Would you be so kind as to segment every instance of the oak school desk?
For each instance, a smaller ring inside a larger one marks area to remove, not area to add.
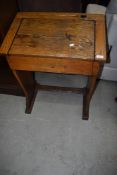
[[[82,119],[88,120],[89,116],[89,108],[90,102],[96,86],[96,81],[99,76],[102,66],[106,62],[107,58],[106,47],[106,38],[105,19],[105,15],[100,15],[73,13],[68,13],[36,12],[18,12],[12,23],[10,28],[1,46],[0,50],[0,54],[5,55],[7,59],[9,65],[13,73],[20,85],[23,91],[26,98],[26,113],[31,113],[32,108],[36,97],[37,90],[56,90],[71,91],[83,94],[83,108]],[[86,87],[82,88],[61,87],[53,86],[42,85],[38,84],[35,80],[34,73],[35,71],[44,72],[58,73],[65,74],[78,74],[88,76],[88,82]]]

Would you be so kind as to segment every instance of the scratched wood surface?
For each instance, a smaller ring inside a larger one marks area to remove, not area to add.
[[[61,54],[59,53],[59,57],[62,57],[62,53],[66,58],[69,54],[69,57],[87,59],[92,60],[94,57],[92,57],[93,55],[94,48],[93,42],[95,42],[95,55],[95,60],[98,61],[106,62],[107,58],[107,53],[106,46],[107,44],[106,39],[106,35],[105,16],[103,15],[86,14],[74,13],[54,13],[48,12],[50,13],[34,12],[19,12],[16,16],[0,48],[0,54],[9,55],[7,54],[12,54],[16,52],[18,53],[18,45],[21,41],[22,42],[20,46],[20,51],[24,50],[21,54],[27,55],[27,51],[28,52],[33,50],[32,54],[38,54],[36,53],[40,50],[39,54],[43,56],[43,54],[45,54],[58,55],[59,49],[61,52]],[[35,31],[41,31],[41,27],[37,26],[39,24],[39,20],[41,17],[41,22],[48,21],[48,24],[43,24],[48,28],[44,28],[43,32],[41,33],[35,34]],[[32,26],[31,21],[34,21],[35,27],[32,34],[31,35],[23,31],[24,25],[26,30],[30,33],[31,28],[28,28],[28,26]],[[93,29],[88,34],[89,28],[94,28],[93,22],[92,21],[96,22],[95,23],[95,41],[93,41]],[[42,44],[45,42],[46,45],[45,50],[41,50]],[[57,24],[58,29],[54,30],[51,30],[50,26],[54,26],[51,28],[54,29],[54,28]],[[50,39],[50,35],[51,36],[50,45],[46,44],[47,40]],[[81,19],[81,15],[87,16],[85,18]],[[87,37],[91,37],[87,39],[86,40],[85,34],[88,33]],[[26,46],[23,50],[24,45],[23,42],[27,44],[27,48]],[[53,53],[49,53],[51,52],[51,48],[54,48]],[[61,22],[61,28],[60,25],[60,20],[64,22]],[[36,48],[40,49],[37,52]],[[55,40],[56,38],[56,42],[51,42]],[[85,53],[83,52],[84,50],[83,48],[85,48]],[[58,30],[60,31],[55,35]],[[44,31],[44,35],[39,35],[42,34]],[[29,20],[29,23],[25,22]],[[63,30],[65,30],[65,33],[63,33]],[[48,48],[46,47],[50,47],[50,51]],[[79,29],[79,25],[83,27],[80,27]],[[41,42],[42,40],[41,45],[40,44],[40,40]],[[69,24],[68,26],[68,22],[69,20]],[[14,38],[15,35],[15,40]],[[88,57],[91,56],[90,58]]]
[[[63,58],[68,57],[72,58],[89,59],[94,59],[94,23],[93,21],[89,21],[81,20],[76,18],[70,19],[59,18],[53,19],[49,18],[45,19],[41,17],[42,18],[34,19],[28,19],[26,18],[21,21],[21,24],[9,51],[9,54],[14,54],[33,55],[45,57],[45,56],[52,57],[61,57]]]

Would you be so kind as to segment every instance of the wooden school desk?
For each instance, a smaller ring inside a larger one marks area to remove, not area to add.
[[[83,110],[82,119],[89,119],[89,105],[96,86],[96,80],[100,73],[101,68],[103,63],[106,62],[106,41],[105,18],[103,15],[89,15],[76,13],[72,13],[30,12],[18,12],[4,40],[0,49],[0,54],[5,55],[7,58],[8,63],[21,87],[23,91],[26,98],[26,113],[31,113],[37,90],[39,89],[50,90],[54,90],[73,91],[77,93],[83,93]],[[45,72],[57,73],[66,74],[78,74],[88,76],[88,82],[86,87],[82,88],[70,88],[49,86],[37,84],[34,77],[34,71]]]

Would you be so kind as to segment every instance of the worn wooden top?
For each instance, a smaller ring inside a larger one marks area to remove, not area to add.
[[[90,60],[95,60],[106,61],[106,43],[105,24],[105,20],[104,16],[100,15],[88,15],[85,19],[81,14],[75,13],[60,13],[26,12],[19,12],[16,16],[6,36],[0,49],[0,54],[11,55],[19,55],[32,56],[47,57],[72,58]]]

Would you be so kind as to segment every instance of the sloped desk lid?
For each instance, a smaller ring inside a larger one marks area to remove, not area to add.
[[[37,13],[31,12],[24,12],[18,13],[13,22],[0,49],[0,54],[11,55],[17,55],[32,56],[47,57],[72,58],[89,60],[93,60],[106,61],[106,45],[105,22],[105,18],[101,15],[89,15],[84,19],[81,18],[81,14],[75,13],[45,13],[35,12]]]
[[[50,19],[52,18],[44,19],[45,18],[32,19],[26,18],[22,19],[20,26],[16,34],[13,42],[9,51],[9,54],[13,54],[33,55],[45,57],[68,57],[72,58],[89,59],[94,59],[94,54],[95,40],[94,36],[95,26],[94,21],[90,21],[82,20],[76,18],[70,19],[61,18],[59,17],[60,18]]]

